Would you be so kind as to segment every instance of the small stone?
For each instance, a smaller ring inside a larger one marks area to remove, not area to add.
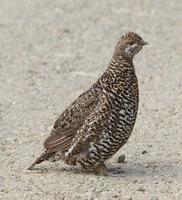
[[[150,166],[150,164],[147,164],[146,163],[145,168],[149,168]]]
[[[0,190],[0,192],[5,193],[9,193],[10,192],[9,189],[5,188],[4,188]]]
[[[125,155],[122,155],[118,157],[118,161],[116,162],[120,163],[124,163],[125,159]]]
[[[145,192],[145,188],[142,186],[141,185],[138,189],[138,191]]]
[[[42,61],[41,64],[45,66],[46,65],[49,63],[46,61]]]
[[[66,33],[70,33],[70,30],[65,28],[63,31]]]
[[[144,151],[143,149],[142,154],[148,154],[148,153],[145,149]]]

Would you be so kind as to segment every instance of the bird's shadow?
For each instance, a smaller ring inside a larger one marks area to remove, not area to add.
[[[182,165],[181,163],[157,162],[151,162],[149,163],[127,163],[120,165],[122,164],[113,164],[109,167],[109,171],[122,177],[151,177],[149,178],[156,177],[169,177],[178,178],[182,177]]]
[[[109,176],[114,177],[151,177],[151,178],[155,176],[160,177],[172,177],[176,178],[182,176],[182,164],[178,163],[176,164],[165,162],[167,163],[161,162],[156,162],[146,163],[148,164],[126,162],[121,164],[117,163],[110,164],[107,168],[108,168]],[[43,166],[34,168],[34,172],[43,174],[50,173],[55,173],[59,175],[63,172],[67,173],[68,175],[72,174],[94,174],[91,172],[87,172],[76,167],[62,166],[60,168],[59,163],[56,163],[56,165],[48,167]]]

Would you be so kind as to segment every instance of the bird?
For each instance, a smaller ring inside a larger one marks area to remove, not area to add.
[[[65,109],[58,118],[55,123],[50,134],[44,142],[44,151],[28,169],[33,170],[36,165],[41,163],[44,161],[56,161],[61,160],[68,165],[79,166],[84,170],[93,172],[97,175],[106,176],[109,174],[105,162],[113,156],[128,140],[132,132],[137,116],[139,100],[139,90],[137,77],[135,71],[135,67],[133,63],[133,59],[137,53],[142,50],[143,46],[149,44],[140,36],[134,32],[129,32],[120,37],[115,47],[113,55],[106,69],[99,79],[88,89],[84,92]]]

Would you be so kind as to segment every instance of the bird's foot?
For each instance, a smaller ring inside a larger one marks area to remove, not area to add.
[[[108,176],[109,175],[108,171],[106,167],[103,163],[101,163],[96,166],[95,167],[95,171],[96,175],[103,176]]]
[[[77,160],[77,156],[75,155],[76,156],[62,157],[62,161],[63,159],[65,163],[69,165],[76,165]]]

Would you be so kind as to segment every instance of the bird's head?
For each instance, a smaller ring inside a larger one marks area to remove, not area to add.
[[[147,42],[142,39],[139,35],[133,32],[130,32],[122,36],[116,46],[115,50],[115,54],[119,56],[120,55],[125,57],[132,58],[141,50],[143,46],[148,44]]]

